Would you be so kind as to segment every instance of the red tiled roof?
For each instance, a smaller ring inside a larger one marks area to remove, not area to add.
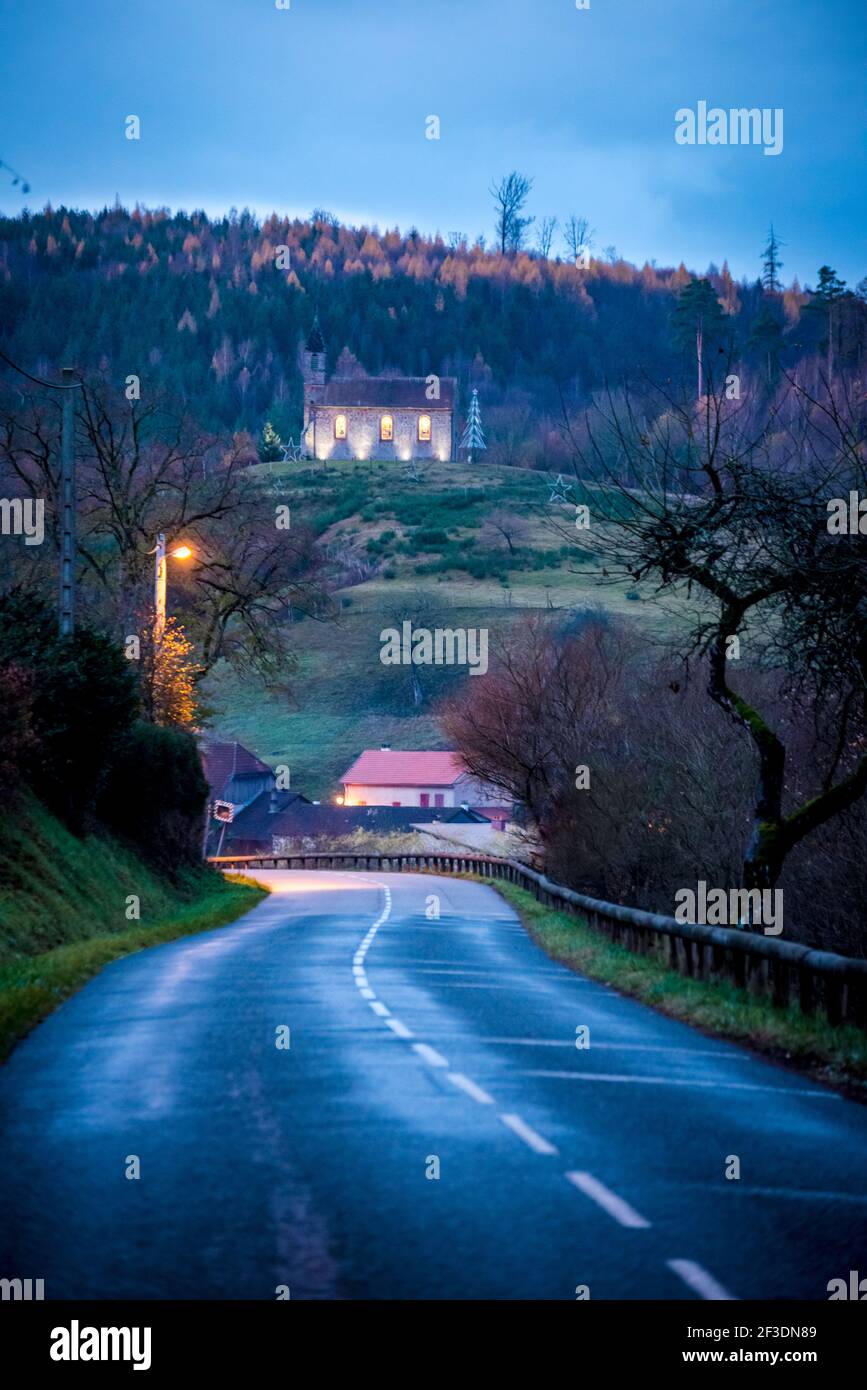
[[[457,753],[449,751],[429,751],[365,750],[342,776],[341,781],[345,784],[376,786],[452,786],[465,772],[463,761]]]
[[[332,378],[326,385],[321,400],[323,405],[341,407],[369,407],[416,408],[429,411],[440,409],[452,410],[454,405],[456,378],[440,377],[440,397],[436,400],[429,400],[426,394],[428,383],[426,377],[402,378],[347,377],[343,378]]]
[[[228,742],[207,740],[200,745],[201,757],[206,778],[213,794],[219,797],[232,777],[237,776],[271,774],[271,769],[255,755],[237,741]]]

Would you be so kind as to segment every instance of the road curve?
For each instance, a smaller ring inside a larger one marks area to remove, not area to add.
[[[127,957],[109,966],[28,1037],[0,1073],[0,1276],[44,1278],[47,1298],[274,1298],[284,1285],[294,1298],[574,1298],[586,1287],[592,1299],[827,1298],[827,1281],[867,1267],[867,1110],[733,1045],[709,1039],[547,959],[494,889],[474,882],[428,876],[279,871],[261,874],[274,893],[236,924]],[[575,1047],[578,1029],[589,1029],[589,1048]]]

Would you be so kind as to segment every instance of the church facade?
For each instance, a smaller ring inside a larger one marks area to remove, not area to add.
[[[329,459],[425,460],[452,461],[456,455],[455,412],[456,380],[449,377],[390,378],[359,375],[327,378],[325,344],[316,319],[301,355],[304,390],[304,451],[306,458]]]

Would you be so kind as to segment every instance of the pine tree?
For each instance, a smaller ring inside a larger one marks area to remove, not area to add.
[[[259,457],[262,462],[273,462],[282,460],[283,456],[282,441],[280,436],[269,419],[264,425],[258,451]]]
[[[783,335],[781,325],[767,305],[763,305],[759,313],[752,323],[747,344],[749,350],[764,358],[768,384],[772,384],[777,375],[783,346]]]
[[[825,345],[827,353],[827,372],[829,384],[833,380],[835,338],[840,336],[841,318],[841,301],[847,297],[846,283],[838,277],[835,271],[829,265],[823,265],[818,272],[818,282],[807,309],[808,314],[823,323],[825,330]]]
[[[700,401],[703,394],[703,353],[705,340],[721,336],[723,325],[723,313],[717,296],[709,280],[693,278],[680,292],[672,318],[672,324],[676,341],[684,348],[691,347],[694,338],[697,368],[697,397]]]
[[[769,230],[767,243],[761,254],[762,265],[761,282],[763,289],[766,293],[781,293],[783,286],[778,274],[783,264],[779,256],[779,249],[784,243],[777,237],[771,224]]]
[[[486,445],[482,429],[477,387],[473,389],[469,409],[467,423],[459,447],[468,450],[468,462],[473,463],[473,451],[482,451],[486,449]]]

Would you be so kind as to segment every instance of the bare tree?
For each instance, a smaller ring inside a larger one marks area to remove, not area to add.
[[[489,540],[493,539],[506,544],[510,555],[516,554],[516,541],[519,545],[529,537],[529,528],[525,519],[517,513],[503,507],[496,507],[486,516],[481,533],[483,538]]]
[[[568,421],[576,472],[603,485],[608,519],[577,533],[582,547],[596,550],[604,578],[653,583],[657,596],[696,602],[679,648],[685,664],[698,657],[707,662],[709,697],[750,741],[758,769],[758,784],[752,807],[752,833],[743,864],[743,880],[748,889],[774,886],[791,851],[819,827],[855,804],[867,787],[867,535],[832,533],[828,519],[833,501],[865,487],[863,399],[840,388],[814,393],[791,377],[775,401],[729,400],[710,374],[700,404],[652,384],[643,398],[605,394],[581,432]],[[819,732],[833,723],[838,729],[829,761],[811,765],[813,791],[792,804],[787,744],[772,715],[742,689],[737,673],[742,644],[756,661],[783,674],[790,701]]]
[[[670,914],[677,889],[698,879],[717,885],[738,883],[750,830],[748,808],[756,777],[750,741],[733,738],[729,715],[707,699],[700,680],[684,679],[679,656],[649,644],[637,628],[602,612],[578,613],[570,617],[535,614],[517,622],[491,644],[491,667],[483,682],[469,681],[445,706],[442,719],[449,737],[477,778],[496,785],[523,805],[527,846],[554,879],[591,896]],[[818,827],[787,859],[785,873],[787,934],[813,947],[864,954],[862,903],[867,886],[867,805],[863,801],[844,816]],[[801,710],[790,705],[780,673],[741,663],[739,692],[775,726],[788,747],[787,790],[793,804],[811,797],[817,763],[827,770],[834,764],[837,731],[829,721],[819,739]]]
[[[204,674],[222,657],[238,654],[263,673],[281,665],[285,643],[283,622],[288,604],[317,613],[324,612],[312,536],[291,516],[291,529],[278,530],[276,506],[249,465],[257,460],[248,438],[239,434],[227,441],[208,434],[166,400],[130,401],[101,380],[87,382],[76,418],[76,453],[78,461],[78,552],[82,568],[80,592],[83,610],[121,636],[144,628],[150,606],[156,534],[190,544],[195,558],[185,577],[179,566],[173,573],[175,611],[201,641],[200,672]],[[49,533],[57,544],[60,414],[57,404],[40,393],[4,390],[0,396],[0,477],[46,502]]]
[[[554,216],[542,218],[537,229],[536,242],[539,255],[545,259],[549,259],[554,236],[558,226],[558,219]]]
[[[521,249],[527,229],[534,221],[533,217],[521,216],[534,181],[513,171],[491,187],[490,192],[494,200],[496,211],[496,236],[502,253],[515,252]]]
[[[571,214],[564,225],[563,232],[571,260],[577,262],[582,252],[589,252],[593,244],[592,239],[595,230],[590,228],[589,221],[586,217]]]

